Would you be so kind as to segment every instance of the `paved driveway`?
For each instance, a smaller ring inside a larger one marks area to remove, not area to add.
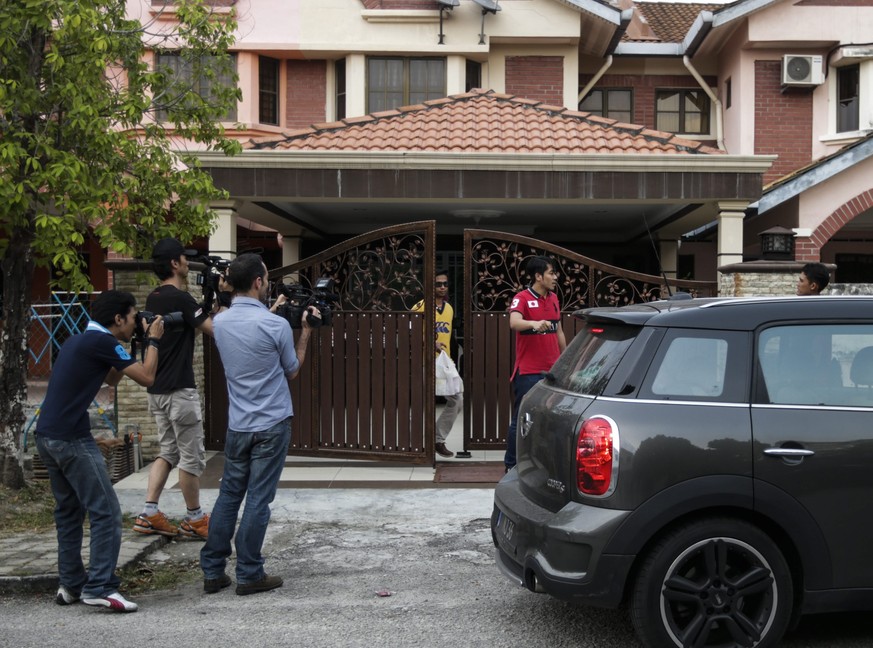
[[[285,587],[272,592],[239,598],[231,587],[215,595],[204,595],[198,582],[173,591],[135,597],[141,611],[130,615],[118,615],[80,606],[60,608],[46,595],[20,595],[0,599],[0,646],[42,648],[80,643],[97,646],[179,645],[237,648],[276,646],[309,647],[409,647],[522,646],[532,648],[639,646],[623,612],[581,608],[514,587],[499,574],[494,564],[488,521],[493,491],[488,489],[322,490],[279,490],[266,544],[267,570],[285,577]],[[873,632],[865,614],[808,618],[782,645],[788,648],[813,647],[830,648],[873,647]],[[151,560],[196,560],[199,544],[178,541],[157,552]],[[123,509],[133,512],[141,503],[142,492],[121,493]],[[173,512],[177,493],[166,493],[161,505]],[[216,491],[204,491],[204,506],[211,507]]]

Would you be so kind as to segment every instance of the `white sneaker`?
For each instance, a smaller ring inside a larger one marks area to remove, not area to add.
[[[65,606],[74,604],[80,600],[80,596],[74,593],[63,585],[60,585],[57,592],[55,601],[59,605]]]
[[[94,606],[100,606],[109,608],[113,611],[120,612],[135,612],[138,608],[137,604],[126,600],[118,591],[105,596],[93,598],[83,598],[82,602],[87,605]]]

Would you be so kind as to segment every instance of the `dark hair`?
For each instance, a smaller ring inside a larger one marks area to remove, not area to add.
[[[556,268],[555,262],[552,258],[544,256],[535,256],[530,258],[527,262],[525,270],[529,278],[531,283],[535,283],[537,274],[544,275],[550,266],[554,269]]]
[[[817,262],[811,262],[804,265],[801,271],[807,278],[810,283],[815,283],[819,291],[821,291],[828,285],[830,277],[828,269],[824,264]]]
[[[180,259],[170,259],[162,258],[153,260],[153,271],[160,281],[164,281],[173,276],[173,270],[172,261],[174,260],[178,261]],[[181,254],[179,258],[181,258]]]
[[[259,254],[251,253],[246,253],[240,255],[233,260],[228,267],[226,277],[226,281],[233,286],[235,292],[248,292],[257,278],[265,276],[264,266],[262,258]]]
[[[136,299],[131,293],[117,290],[108,290],[101,293],[91,304],[91,319],[97,323],[107,328],[115,324],[115,316],[119,315],[126,318],[132,308],[136,307]]]
[[[434,277],[436,277],[442,275],[447,276],[445,277],[449,278],[449,274],[448,271],[441,269],[437,269],[435,273],[434,272]]]

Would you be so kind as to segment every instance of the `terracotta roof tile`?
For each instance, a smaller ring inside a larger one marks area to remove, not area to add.
[[[293,131],[280,138],[273,136],[249,142],[244,148],[313,151],[402,151],[492,153],[557,153],[574,154],[607,153],[696,154],[721,154],[719,150],[663,132],[648,129],[641,125],[627,124],[577,111],[569,111],[561,107],[483,90],[475,91],[413,106],[313,126],[309,129]]]
[[[396,108],[397,111],[402,113],[409,112],[416,110],[420,110],[427,107],[423,104],[416,104],[412,105],[404,106]]]
[[[301,128],[287,131],[284,131],[283,134],[287,139],[294,139],[299,137],[313,134],[317,132],[317,131],[310,127]]]
[[[396,110],[388,110],[384,111],[371,113],[372,117],[376,118],[376,119],[388,117],[392,117],[397,116],[401,114]]]
[[[335,129],[345,127],[346,123],[342,121],[336,121],[334,122],[317,123],[312,125],[312,128],[319,131]]]
[[[448,97],[436,99],[431,100],[427,100],[423,103],[427,106],[436,106],[441,105],[452,102],[454,98]]]
[[[353,125],[375,121],[373,117],[369,115],[360,116],[349,118],[345,118],[341,121],[348,125]]]
[[[653,2],[635,2],[635,9],[645,21],[654,33],[660,42],[677,43],[682,41],[696,18],[701,11],[712,11],[723,8],[725,4]],[[628,38],[623,40],[634,42],[652,42],[651,38]]]
[[[284,142],[287,136],[287,132],[282,134],[268,135],[256,138],[251,138],[248,142],[257,147],[262,147],[261,145]],[[313,132],[309,129],[306,129],[310,132]]]

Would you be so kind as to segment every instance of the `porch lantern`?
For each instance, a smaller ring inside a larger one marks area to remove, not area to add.
[[[793,230],[779,226],[775,226],[760,233],[760,241],[762,258],[768,260],[794,260],[794,250],[795,246],[794,241],[795,234]]]

